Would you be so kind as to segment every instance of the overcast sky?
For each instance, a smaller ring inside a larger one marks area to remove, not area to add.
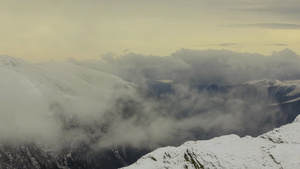
[[[300,1],[296,0],[187,0],[68,0],[0,0],[0,54],[4,54],[22,58],[31,61],[64,60],[69,57],[81,60],[90,59],[98,59],[101,54],[109,52],[121,54],[125,51],[164,56],[182,48],[201,49],[228,49],[241,52],[255,52],[267,55],[271,52],[289,48],[300,54]]]

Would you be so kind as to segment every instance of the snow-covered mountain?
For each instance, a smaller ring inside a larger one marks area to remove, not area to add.
[[[52,62],[41,64],[34,64],[28,63],[18,58],[2,55],[0,57],[0,91],[1,95],[0,100],[0,168],[93,168],[90,166],[99,166],[103,168],[115,168],[126,165],[127,163],[137,159],[136,155],[127,154],[128,148],[116,145],[112,142],[108,133],[110,119],[114,119],[119,114],[108,113],[108,111],[114,104],[115,100],[124,95],[129,95],[135,92],[134,85],[114,75],[90,69],[73,64],[71,61],[61,62]],[[99,151],[92,146],[98,146],[105,143],[106,146]]]
[[[243,85],[248,86],[254,86],[258,88],[263,88],[263,89],[268,91],[268,94],[270,98],[274,101],[270,103],[271,108],[272,107],[279,107],[283,113],[287,116],[286,122],[290,123],[291,122],[293,121],[300,111],[300,80],[294,80],[282,81],[274,79],[273,80],[267,79],[263,80],[260,80],[248,82],[243,84]]]
[[[83,125],[91,119],[97,121],[105,114],[110,104],[112,104],[117,95],[119,96],[134,92],[133,85],[125,81],[118,77],[102,72],[93,70],[78,66],[69,62],[40,64],[30,64],[20,59],[7,56],[0,56],[0,77],[1,81],[0,91],[1,95],[0,100],[0,132],[2,136],[6,135],[10,135],[9,137],[21,137],[19,139],[26,137],[32,138],[37,137],[47,139],[45,140],[57,139],[62,135],[61,128],[70,128],[71,122],[78,118],[76,125]]]
[[[168,147],[160,148],[144,156],[132,165],[124,168],[125,169],[157,169],[161,168],[180,169],[191,169],[234,168],[238,169],[243,168],[270,168],[297,169],[300,165],[300,159],[299,161],[300,153],[300,116],[298,116],[293,123],[282,126],[262,135],[255,137],[247,136],[242,138],[236,135],[227,135],[203,141],[189,141],[178,147]]]
[[[283,104],[295,102],[300,100],[300,80],[293,80],[285,81],[275,80],[277,79],[272,80],[266,79],[268,80],[261,80],[251,81],[244,84],[247,84],[257,86],[263,86],[267,88],[268,88],[269,92],[274,95],[278,99],[278,103],[273,103],[276,104]]]

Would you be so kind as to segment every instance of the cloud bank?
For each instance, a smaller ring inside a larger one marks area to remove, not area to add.
[[[299,58],[296,53],[288,49],[283,50],[279,52],[275,52],[269,56],[265,56],[253,53],[239,53],[227,50],[204,50],[202,51],[186,49],[182,49],[167,57],[149,56],[139,54],[131,53],[118,57],[103,57],[105,62],[100,62],[98,66],[89,66],[95,69],[108,72],[116,75],[130,82],[141,82],[147,80],[170,80],[176,83],[186,83],[190,85],[205,84],[210,84],[214,83],[221,84],[235,84],[253,80],[266,78],[283,80],[299,78],[298,62]]]
[[[80,62],[74,61],[74,64],[115,75],[129,82],[136,84],[137,93],[127,95],[116,100],[106,115],[109,122],[110,139],[119,144],[130,144],[136,146],[157,146],[165,144],[176,144],[188,139],[210,138],[214,136],[233,132],[242,135],[246,134],[257,135],[285,122],[285,116],[278,107],[268,107],[275,101],[269,98],[268,91],[264,88],[250,86],[236,87],[236,84],[240,84],[248,81],[260,79],[273,79],[286,80],[299,78],[299,55],[288,49],[274,53],[269,56],[250,53],[241,53],[225,50],[207,50],[203,51],[186,49],[182,49],[166,57],[153,56],[131,53],[120,56],[111,53],[102,56],[103,61],[95,62]]]
[[[139,148],[154,148],[164,145],[177,145],[188,140],[205,139],[224,134],[231,133],[257,135],[285,122],[286,117],[278,106],[269,106],[275,102],[274,98],[270,98],[268,91],[265,87],[245,85],[244,82],[260,79],[271,79],[288,80],[300,78],[300,64],[299,55],[288,49],[274,53],[270,56],[250,53],[241,53],[225,50],[197,50],[183,49],[165,57],[153,56],[131,53],[127,53],[121,56],[110,54],[103,55],[102,60],[98,61],[81,62],[71,59],[64,63],[30,64],[18,59],[5,56],[1,57],[1,95],[0,132],[2,140],[9,139],[25,141],[36,140],[61,147],[68,146],[72,148],[84,144],[98,149],[120,145],[128,145]]]

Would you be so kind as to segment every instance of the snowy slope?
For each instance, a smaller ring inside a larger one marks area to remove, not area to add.
[[[170,147],[160,148],[144,156],[132,165],[124,168],[125,169],[161,169],[165,168],[176,169],[182,169],[186,168],[195,169],[230,168],[234,168],[238,169],[245,168],[255,169],[260,168],[272,168],[295,169],[300,168],[300,115],[294,122],[273,130],[267,133],[255,138],[248,136],[241,138],[236,135],[227,135],[203,141],[189,141],[178,147]]]
[[[0,168],[68,168],[81,167],[92,161],[90,157],[93,154],[85,147],[79,146],[83,141],[92,140],[95,145],[108,137],[106,133],[108,129],[103,127],[103,122],[102,118],[110,107],[119,96],[130,94],[135,92],[134,86],[127,82],[116,76],[76,65],[69,61],[61,63],[51,62],[43,64],[30,64],[20,59],[8,56],[0,55],[0,91],[1,95],[0,100]],[[112,150],[109,146],[107,151],[109,158],[116,163],[120,161],[112,152],[118,152],[117,147]],[[60,151],[63,146],[63,151]]]
[[[278,94],[280,94],[282,98],[283,97],[292,98],[287,101],[282,103],[289,103],[297,101],[300,99],[300,80],[285,81],[275,80],[257,80],[255,81],[251,81],[244,84],[246,84],[269,88],[275,95]]]
[[[38,110],[42,113],[47,113],[51,115],[53,110],[48,111],[49,108],[45,108],[57,103],[58,101],[62,105],[64,105],[65,112],[72,112],[74,113],[82,111],[79,105],[90,108],[84,110],[85,113],[92,114],[96,111],[102,110],[109,102],[113,100],[115,95],[120,95],[134,91],[131,84],[113,75],[78,66],[70,62],[58,63],[52,62],[45,64],[30,64],[20,59],[1,55],[0,58],[0,89],[1,95],[0,112],[7,112],[8,110],[12,112],[20,112],[18,107],[5,103],[14,100],[14,104],[24,105],[25,113],[29,106],[30,105],[44,105],[44,111]],[[33,112],[30,110],[26,112]],[[30,100],[25,98],[31,98]]]
[[[30,64],[18,58],[12,58],[14,57],[0,55],[0,66],[2,77],[5,75],[10,76],[17,76],[17,78],[25,78],[32,83],[34,83],[37,87],[42,89],[49,88],[58,92],[64,93],[70,95],[91,94],[91,93],[95,94],[95,90],[102,90],[99,92],[110,92],[114,91],[118,87],[128,87],[129,83],[116,76],[102,72],[93,70],[73,64],[72,62],[64,62],[60,63],[56,62],[51,62],[44,64]]]

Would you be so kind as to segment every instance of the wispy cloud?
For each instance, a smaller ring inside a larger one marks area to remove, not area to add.
[[[280,0],[271,0],[273,1],[267,0],[261,0],[263,1],[259,1],[259,3],[255,2],[253,2],[251,6],[247,7],[243,11],[247,10],[249,12],[251,11],[257,13],[261,15],[268,15],[270,16],[283,18],[286,20],[292,20],[298,22],[299,20],[300,12],[299,8],[300,4],[298,0],[288,0],[284,2],[283,2]]]
[[[196,47],[213,47],[211,46],[220,47],[229,47],[236,46],[240,46],[243,44],[233,43],[216,43],[212,44],[203,44],[193,45],[185,46],[185,48]]]
[[[287,44],[278,43],[276,44],[264,44],[262,45],[275,46],[290,46]]]
[[[246,27],[250,27],[266,29],[300,29],[300,24],[281,23],[255,23],[251,24],[236,24],[228,25],[224,25],[222,26],[233,27],[242,27],[240,28]]]
[[[284,1],[278,0],[259,0],[251,1],[233,0],[229,0],[224,3],[225,4],[219,5],[219,10],[222,10],[230,13],[233,12],[238,12],[243,16],[247,15],[253,17],[271,18],[275,18],[277,19],[286,21],[287,20],[295,22],[299,22],[300,12],[299,8],[300,4],[298,0],[287,0],[283,2]],[[215,5],[222,2],[219,0],[213,0],[215,1],[210,1],[208,4],[216,6],[218,5]]]
[[[212,44],[213,46],[217,46],[224,47],[235,46],[239,44],[236,43],[221,43],[217,44]]]

